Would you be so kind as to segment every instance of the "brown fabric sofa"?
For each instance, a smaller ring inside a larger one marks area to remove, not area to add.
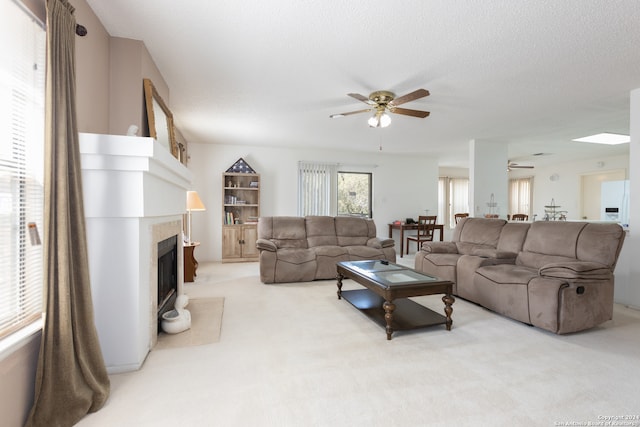
[[[377,259],[385,259],[395,263],[396,255],[393,239],[380,239],[376,237],[375,223],[370,219],[351,217],[314,216],[298,217],[277,216],[275,217],[259,217],[257,247],[259,251],[260,275],[262,283],[275,283],[308,281],[336,278],[336,262],[343,261]]]
[[[540,221],[532,223],[510,223],[499,219],[465,218],[457,225],[451,242],[425,242],[415,257],[415,269],[454,282],[454,294],[508,317],[560,334],[575,332],[593,327],[611,319],[613,311],[614,270],[625,236],[623,229],[618,224],[556,221]]]

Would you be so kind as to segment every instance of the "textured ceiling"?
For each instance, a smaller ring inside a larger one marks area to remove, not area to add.
[[[437,1],[339,0],[182,0],[87,0],[111,36],[143,40],[172,91],[169,102],[179,129],[189,142],[334,148],[395,153],[419,153],[437,157],[441,166],[467,166],[469,141],[475,139],[508,143],[510,157],[535,162],[628,153],[628,145],[608,147],[570,142],[574,138],[600,132],[629,133],[629,91],[640,87],[640,2],[636,0]],[[345,94],[354,92],[366,95],[375,90],[391,90],[399,96],[419,88],[429,89],[431,96],[406,104],[402,107],[429,110],[431,115],[424,119],[394,115],[390,127],[376,130],[367,126],[368,113],[330,120],[328,115],[367,107]],[[531,153],[552,153],[547,156],[530,158]]]

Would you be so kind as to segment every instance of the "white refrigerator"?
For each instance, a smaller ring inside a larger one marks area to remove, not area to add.
[[[601,220],[606,221],[614,221],[619,223],[626,227],[629,222],[629,180],[622,180],[618,181],[604,181],[601,185]]]

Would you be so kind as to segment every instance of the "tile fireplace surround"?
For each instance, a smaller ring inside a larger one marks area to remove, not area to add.
[[[192,173],[153,138],[80,133],[80,147],[92,293],[97,331],[108,372],[117,373],[139,369],[157,340],[157,243],[174,235],[181,236],[183,215],[185,211],[186,191],[190,189]],[[178,293],[183,292],[183,251],[178,249]],[[179,236],[178,241],[182,247],[182,240]]]

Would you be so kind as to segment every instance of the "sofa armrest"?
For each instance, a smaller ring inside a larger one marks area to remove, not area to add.
[[[370,238],[367,242],[367,246],[379,249],[388,247],[392,247],[395,245],[395,241],[392,239],[387,238],[383,239],[376,237],[372,238]]]
[[[422,243],[421,250],[427,253],[444,253],[457,254],[458,252],[457,246],[452,242],[429,241]]]
[[[610,280],[613,275],[612,271],[606,266],[600,263],[583,261],[570,262],[551,263],[544,266],[539,269],[539,275],[543,277],[570,280]]]
[[[276,244],[269,240],[265,239],[258,239],[256,242],[256,247],[260,250],[264,250],[272,252],[276,252],[277,248]]]

